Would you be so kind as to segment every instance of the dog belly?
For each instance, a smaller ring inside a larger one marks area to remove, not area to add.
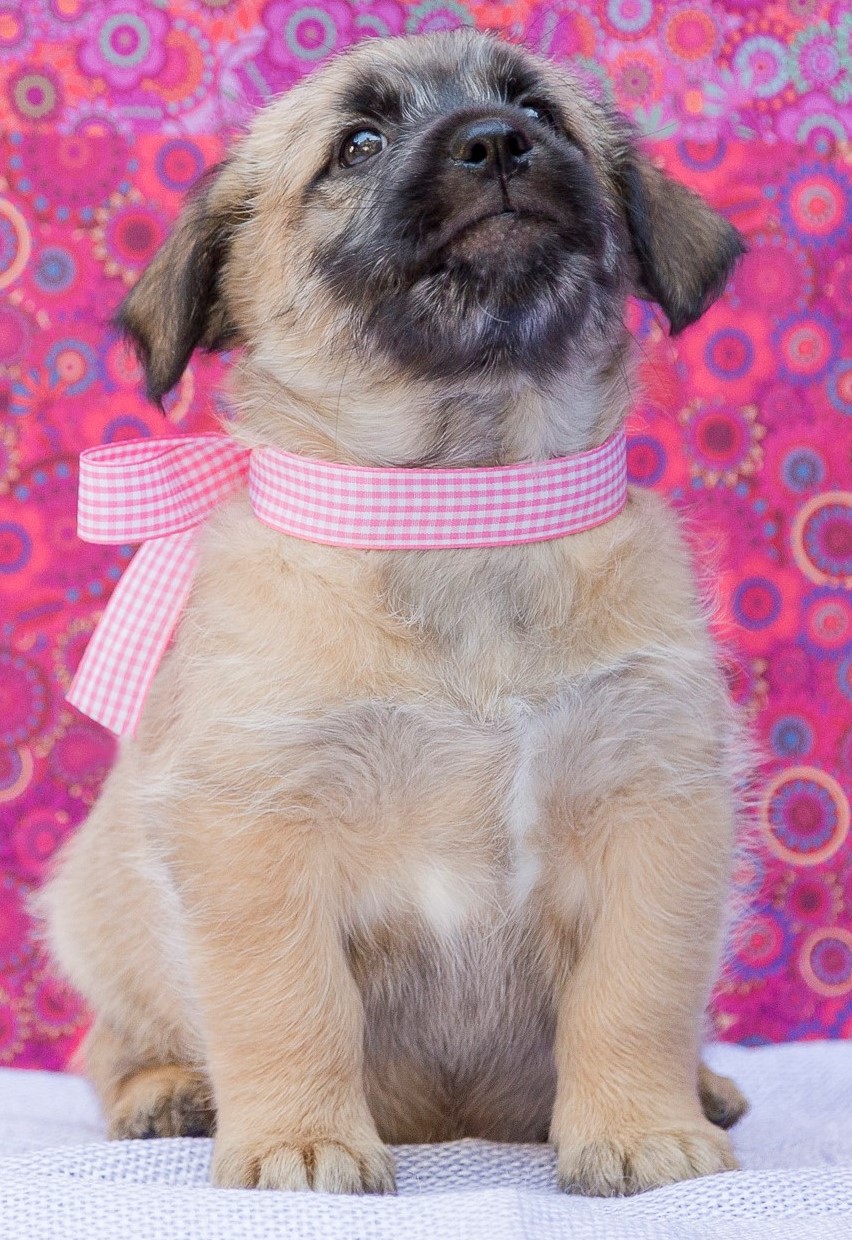
[[[527,928],[519,924],[482,923],[447,937],[395,934],[352,941],[352,966],[365,1008],[365,1080],[368,1101],[383,1140],[397,1144],[475,1137],[504,1141],[546,1141],[554,1097],[552,979],[544,977],[540,957],[530,952]]]

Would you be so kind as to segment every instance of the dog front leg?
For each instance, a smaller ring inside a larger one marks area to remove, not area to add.
[[[212,1176],[218,1186],[317,1190],[334,1192],[393,1191],[394,1173],[391,1155],[380,1139],[365,1100],[362,1075],[363,1015],[361,1000],[348,966],[341,926],[340,881],[331,843],[316,826],[268,821],[264,824],[199,836],[191,856],[185,848],[179,862],[183,899],[189,915],[189,945],[218,1117]]]
[[[697,1086],[703,1011],[717,959],[731,838],[729,800],[722,789],[716,795],[649,804],[650,797],[611,802],[574,845],[584,856],[591,906],[575,963],[567,975],[557,1005],[556,1061],[558,1084],[550,1137],[558,1151],[558,1175],[563,1188],[592,1195],[622,1195],[736,1167],[728,1137],[703,1116]]]

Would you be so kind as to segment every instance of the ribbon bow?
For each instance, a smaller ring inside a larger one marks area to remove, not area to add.
[[[99,543],[143,542],[115,590],[87,648],[67,697],[76,707],[119,735],[135,730],[151,682],[179,618],[192,583],[199,526],[227,497],[246,486],[252,506],[259,520],[288,535],[332,545],[371,550],[482,547],[521,544],[557,538],[602,524],[619,513],[627,500],[625,435],[619,431],[600,447],[576,456],[514,465],[467,469],[368,468],[330,463],[267,448],[248,449],[226,434],[127,442],[88,450],[81,455],[78,531],[83,540]]]

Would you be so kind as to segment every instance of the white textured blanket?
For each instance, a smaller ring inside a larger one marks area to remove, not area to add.
[[[547,1148],[466,1142],[430,1147],[408,1147],[398,1150],[399,1195],[388,1198],[345,1198],[331,1195],[213,1190],[207,1183],[211,1142],[191,1139],[106,1143],[96,1104],[82,1079],[48,1074],[0,1070],[0,1237],[4,1240],[339,1240],[628,1240],[852,1240],[852,1044],[816,1042],[750,1050],[725,1046],[712,1047],[707,1058],[714,1068],[734,1076],[752,1101],[752,1113],[735,1129],[734,1140],[744,1170],[662,1189],[637,1198],[610,1201],[573,1198],[556,1191],[551,1153]]]

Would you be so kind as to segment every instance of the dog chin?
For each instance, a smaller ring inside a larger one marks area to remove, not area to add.
[[[507,221],[498,216],[486,218],[459,231],[442,248],[425,271],[420,270],[402,294],[382,302],[371,322],[373,341],[408,372],[426,378],[515,371],[540,376],[561,366],[571,341],[581,337],[593,297],[589,258],[568,255],[558,244],[551,228],[542,229],[541,220],[521,218]]]

